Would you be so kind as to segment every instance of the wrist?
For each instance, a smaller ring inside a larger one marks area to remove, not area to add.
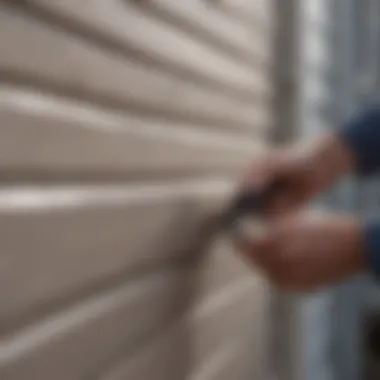
[[[345,231],[345,237],[347,238],[342,237],[342,241],[345,241],[347,244],[342,247],[342,251],[348,252],[347,259],[347,269],[348,275],[356,275],[361,274],[367,271],[369,266],[366,253],[365,230],[364,226],[359,222],[355,220],[348,220],[347,223],[347,227]]]
[[[329,185],[337,179],[351,171],[354,165],[354,156],[352,152],[340,136],[332,133],[325,135],[317,141],[311,149],[311,155],[314,167],[313,171],[321,188],[323,188]]]
[[[363,108],[347,121],[337,133],[339,139],[355,157],[352,167],[356,173],[362,176],[367,176],[376,172],[380,167],[380,152],[379,148],[380,134],[380,108],[378,104],[375,104],[371,106]]]
[[[371,274],[372,274],[378,279],[380,279],[380,220],[372,220],[364,224],[363,229],[363,245],[364,255],[366,266]]]

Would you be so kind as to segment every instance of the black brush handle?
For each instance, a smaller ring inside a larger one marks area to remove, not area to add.
[[[239,193],[235,199],[225,215],[224,223],[227,228],[233,227],[236,221],[240,218],[247,215],[252,214],[263,214],[270,201],[275,195],[284,190],[285,186],[285,180],[276,180],[271,183],[266,187],[259,191],[253,191],[252,189]]]

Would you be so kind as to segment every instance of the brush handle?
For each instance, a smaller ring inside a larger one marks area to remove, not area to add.
[[[253,214],[258,216],[262,216],[265,212],[265,210],[271,198],[280,192],[284,190],[285,186],[285,182],[282,180],[276,180],[262,190],[260,191],[254,191],[250,190],[239,193],[233,202],[228,211],[225,215],[225,223],[227,228],[234,227],[235,223],[239,218]]]

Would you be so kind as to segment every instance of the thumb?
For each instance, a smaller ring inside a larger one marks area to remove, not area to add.
[[[237,247],[240,252],[247,258],[253,259],[255,261],[262,262],[262,257],[267,255],[271,244],[271,238],[269,233],[265,232],[257,235],[253,237],[242,236],[237,242]]]

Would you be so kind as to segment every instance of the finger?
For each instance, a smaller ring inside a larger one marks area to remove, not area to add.
[[[252,188],[256,189],[260,189],[266,186],[271,180],[273,176],[276,167],[275,162],[275,158],[272,156],[262,157],[257,159],[260,160],[260,163],[254,164],[245,172],[242,178],[241,183],[243,190]]]
[[[268,183],[270,183],[273,173],[268,171],[269,170],[262,169],[258,169],[256,170],[251,172],[245,175],[245,176],[242,181],[241,186],[243,190],[247,190],[252,189],[259,190],[265,188]]]
[[[262,237],[251,239],[247,239],[241,238],[237,243],[238,250],[241,254],[243,258],[260,266],[266,266],[270,265],[272,255],[270,251],[272,246],[271,241],[269,236],[260,236]]]
[[[271,201],[268,208],[268,213],[273,216],[278,217],[279,217],[293,211],[296,211],[299,204],[299,202],[292,196],[291,195],[289,191],[285,191],[283,192],[275,195],[277,196],[270,200]]]

